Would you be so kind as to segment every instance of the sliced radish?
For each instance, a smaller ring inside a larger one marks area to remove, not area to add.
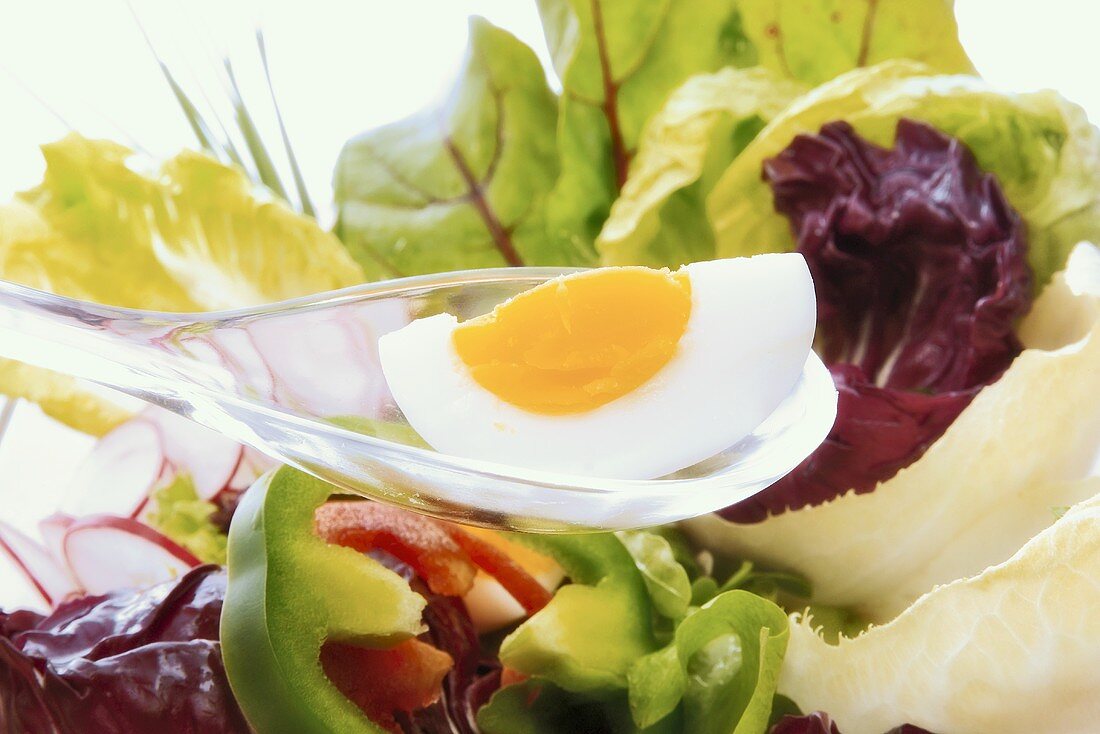
[[[276,400],[285,407],[319,416],[365,415],[376,400],[380,383],[385,383],[376,356],[376,335],[369,341],[357,326],[339,315],[309,312],[251,323],[248,328],[255,344],[276,380]],[[323,379],[319,378],[318,364],[325,365]]]
[[[176,578],[200,563],[199,559],[167,537],[134,519],[114,516],[100,515],[77,520],[66,531],[63,541],[65,558],[76,579],[89,593],[98,594],[121,588],[136,588],[145,587]]]
[[[210,499],[227,486],[238,469],[243,457],[243,449],[241,445],[205,427],[163,409],[151,407],[142,412],[142,417],[159,427],[165,456],[178,472],[190,474],[194,483],[196,492],[201,499]]]
[[[106,513],[129,515],[141,506],[160,478],[164,469],[166,458],[159,429],[150,422],[139,417],[126,422],[106,435],[97,443],[78,469],[63,505],[67,512],[74,515]]]
[[[30,583],[47,604],[51,606],[78,590],[77,584],[64,567],[50,553],[47,548],[10,525],[0,520],[0,554],[6,555]]]
[[[269,469],[275,466],[277,462],[249,446],[244,446],[241,461],[236,472],[230,480],[226,489],[232,491],[242,491],[248,489],[254,481]]]
[[[64,513],[56,513],[39,521],[38,526],[39,533],[46,549],[58,563],[64,564],[63,537],[70,527],[77,519]]]

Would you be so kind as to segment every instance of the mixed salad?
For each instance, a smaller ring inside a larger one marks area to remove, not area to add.
[[[1093,732],[1100,728],[1100,490],[1100,248],[1100,151],[1100,134],[1079,108],[1052,92],[1009,94],[979,79],[959,42],[950,0],[845,0],[537,0],[562,91],[555,93],[534,53],[506,31],[474,18],[467,55],[450,94],[438,108],[353,138],[334,170],[338,221],[330,233],[309,216],[308,198],[289,196],[195,126],[204,148],[154,163],[119,144],[72,135],[46,146],[43,182],[0,208],[0,277],[71,296],[129,307],[189,311],[252,305],[384,278],[447,270],[518,265],[644,265],[656,267],[768,252],[799,251],[811,268],[818,302],[817,344],[840,392],[838,419],[824,444],[787,477],[753,498],[681,525],[615,533],[533,536],[466,528],[351,496],[154,407],[134,413],[71,378],[0,360],[0,389],[99,439],[64,504],[32,537],[0,521],[0,556],[17,566],[42,599],[42,609],[0,612],[0,730],[15,732],[405,732],[409,733],[694,732],[709,734],[947,734]],[[273,370],[287,390],[336,400],[300,369]]]

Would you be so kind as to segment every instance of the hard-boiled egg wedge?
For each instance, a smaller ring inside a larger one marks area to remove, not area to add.
[[[816,320],[814,289],[805,261],[799,254],[771,254],[690,264],[673,273],[640,267],[603,268],[557,278],[512,298],[485,315],[460,324],[448,313],[419,320],[379,340],[381,363],[392,394],[411,426],[440,453],[533,469],[599,478],[651,479],[688,467],[733,445],[760,424],[793,389],[809,354]]]
[[[526,614],[523,609],[495,578],[479,569],[472,587],[463,600],[471,619],[479,632],[492,631],[523,618]],[[463,526],[464,531],[473,535],[507,553],[509,557],[549,591],[554,591],[564,578],[564,571],[554,560],[510,540],[492,530]]]

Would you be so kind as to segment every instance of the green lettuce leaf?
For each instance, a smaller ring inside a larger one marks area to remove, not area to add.
[[[794,625],[778,689],[804,710],[827,710],[844,734],[877,734],[907,722],[931,731],[1012,734],[1094,731],[1100,712],[1096,660],[1100,658],[1100,617],[1093,612],[1100,580],[1100,495],[1074,508],[1027,543],[1009,559],[974,576],[933,589],[889,623],[833,646],[816,635],[810,618]],[[1100,491],[1100,478],[1088,480],[1090,492]]]
[[[767,724],[787,636],[787,615],[770,600],[734,586],[750,582],[755,575],[750,565],[744,573],[735,573],[722,588],[689,557],[685,541],[676,531],[662,530],[576,536],[514,536],[520,541],[556,559],[573,582],[560,588],[549,605],[516,628],[501,644],[500,659],[504,665],[531,677],[527,684],[502,689],[478,717],[485,731],[554,731],[564,710],[579,718],[594,717],[608,724],[613,731],[726,732],[762,734]]]
[[[683,730],[678,716],[670,716],[643,730],[634,724],[626,701],[597,700],[578,696],[547,682],[531,680],[520,684],[508,686],[496,692],[487,704],[477,711],[477,722],[481,734],[560,734],[564,732],[612,732],[616,734],[633,734],[638,731],[647,734],[681,734]]]
[[[644,531],[623,531],[615,534],[633,559],[637,570],[641,573],[655,611],[665,617],[678,620],[686,613],[692,599],[691,579],[685,567],[677,560],[675,552],[669,540],[656,533]]]
[[[850,493],[823,505],[786,512],[756,524],[738,525],[711,515],[685,524],[691,535],[704,547],[739,558],[747,557],[802,573],[812,582],[815,602],[853,609],[869,621],[882,622],[893,618],[929,589],[978,572],[1005,559],[1056,518],[1051,509],[1081,502],[1097,489],[1081,479],[1090,473],[1100,441],[1100,413],[1093,408],[1100,391],[1100,248],[1082,243],[1072,252],[1067,269],[1047,286],[1018,330],[1026,349],[995,384],[985,387],[922,458],[866,495]]]
[[[594,694],[606,694],[627,689],[627,672],[635,660],[656,648],[651,621],[651,607],[646,585],[629,552],[612,533],[578,536],[512,537],[557,560],[572,582],[560,588],[550,603],[522,624],[502,642],[499,659],[506,666],[522,673],[546,679],[567,691]]]
[[[64,295],[119,306],[172,311],[210,310],[258,304],[361,283],[364,274],[335,237],[248,181],[242,173],[200,153],[184,152],[158,166],[133,154],[128,148],[107,141],[91,140],[74,134],[42,148],[47,165],[42,183],[0,210],[0,278]],[[101,435],[126,418],[126,412],[65,376],[0,360],[0,392],[39,401],[48,413],[78,429]]]
[[[741,69],[727,68],[714,73],[694,76],[678,88],[646,124],[630,169],[630,174],[596,241],[603,265],[642,264],[658,268],[714,258],[714,237],[706,218],[705,199],[719,176],[768,121],[777,115],[806,88],[762,68]]]
[[[743,33],[737,4],[722,0],[653,0],[641,3],[630,0],[538,0],[538,6],[555,67],[563,83],[557,138],[562,173],[552,192],[548,208],[550,235],[589,252],[614,199],[623,187],[645,123],[684,80],[698,73],[711,72],[729,65],[750,66],[757,56]]]
[[[763,162],[783,150],[798,133],[815,132],[825,123],[840,119],[850,122],[861,136],[882,145],[891,145],[897,120],[903,117],[924,121],[967,144],[983,169],[996,175],[1008,199],[1028,223],[1029,259],[1038,285],[1044,283],[1063,266],[1072,247],[1082,239],[1100,239],[1100,133],[1088,123],[1083,111],[1050,91],[1022,94],[1005,94],[972,76],[931,76],[928,68],[911,62],[894,61],[847,73],[799,98],[765,128],[724,173],[708,197],[707,210],[715,230],[717,256],[728,257],[792,249],[794,244],[787,220],[773,211],[771,191],[759,176]]]
[[[683,700],[683,732],[702,734],[763,734],[768,724],[777,682],[789,635],[786,614],[775,604],[746,591],[735,590],[723,593],[689,615],[680,624],[670,645],[639,660],[629,672],[629,699],[635,720],[643,727],[664,718]]]
[[[547,236],[544,202],[559,172],[554,133],[558,105],[535,54],[512,35],[476,17],[470,23],[470,45],[455,85],[442,107],[360,135],[346,144],[336,166],[334,185],[338,212],[337,233],[367,272],[392,275],[524,264],[584,264],[590,260],[588,252]]]
[[[210,521],[217,509],[215,505],[198,497],[190,476],[182,475],[171,482],[155,490],[150,497],[150,511],[143,518],[148,524],[188,550],[202,561],[207,563],[226,564],[227,535]]]
[[[870,66],[886,60],[906,58],[926,63],[938,71],[949,73],[970,73],[974,68],[960,43],[951,0],[740,0],[744,31],[756,48],[761,66],[812,85],[817,85],[855,68]]]

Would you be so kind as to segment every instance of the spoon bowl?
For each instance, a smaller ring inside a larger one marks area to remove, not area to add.
[[[199,314],[174,314],[102,306],[0,281],[0,356],[74,375],[166,408],[353,493],[447,520],[495,528],[533,532],[568,532],[627,529],[671,522],[717,510],[755,494],[792,470],[822,442],[836,417],[836,393],[829,372],[812,353],[793,392],[750,435],[718,454],[677,473],[654,480],[612,480],[552,473],[445,455],[428,449],[410,427],[391,397],[378,361],[377,338],[416,319],[447,312],[463,320],[484,314],[503,301],[569,270],[540,268],[504,268],[438,274],[385,281],[259,307]]]

